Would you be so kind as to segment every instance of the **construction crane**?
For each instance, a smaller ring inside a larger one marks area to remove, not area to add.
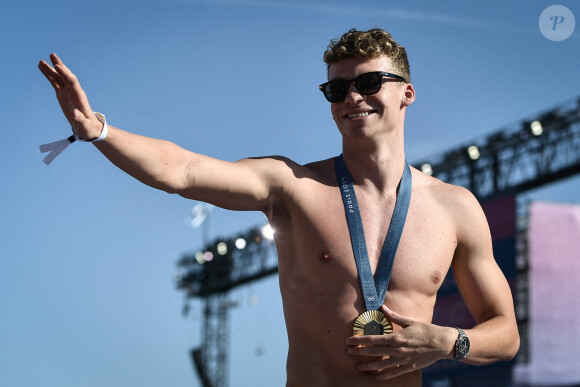
[[[471,190],[481,202],[505,194],[518,194],[571,176],[580,172],[580,98],[562,104],[553,109],[540,113],[469,143],[458,146],[444,153],[413,163],[417,168],[446,182],[463,186]],[[176,277],[177,287],[186,293],[186,298],[200,298],[204,300],[204,321],[202,327],[203,342],[199,348],[193,349],[191,354],[195,367],[204,387],[227,387],[228,365],[227,350],[229,343],[229,327],[228,310],[234,305],[228,298],[228,293],[237,287],[277,273],[278,267],[274,244],[265,227],[257,227],[228,239],[217,239],[207,244],[197,254],[186,254],[178,261],[179,273]]]

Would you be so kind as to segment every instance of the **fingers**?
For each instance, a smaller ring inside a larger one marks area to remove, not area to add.
[[[362,335],[358,336],[352,336],[346,339],[346,344],[350,346],[380,346],[389,345],[390,339],[394,334],[389,335],[370,335],[366,336]]]
[[[52,68],[49,64],[43,60],[39,62],[38,67],[39,69],[55,89],[58,89],[64,87],[64,84],[60,76],[57,71]]]
[[[92,111],[87,98],[77,78],[54,52],[50,56],[51,65],[44,61],[40,61],[38,66],[40,70],[49,81],[57,93],[57,97],[64,113],[72,126],[76,123],[83,125],[83,122],[92,117]]]
[[[60,58],[54,53],[49,56],[53,66],[51,66],[43,60],[39,63],[38,67],[55,89],[59,88],[63,88],[67,86],[73,86],[79,83],[75,75],[64,64]]]
[[[407,365],[400,365],[393,367],[380,371],[376,377],[377,380],[385,380],[393,378],[412,371],[415,371],[419,368],[414,364]]]
[[[387,358],[379,360],[372,362],[358,364],[358,369],[361,371],[378,371],[385,370],[389,368],[397,367],[401,365],[400,359],[392,357]]]
[[[368,346],[350,347],[346,350],[349,354],[359,356],[391,356],[402,355],[402,350],[398,347],[386,346]]]
[[[54,53],[49,56],[53,66],[51,66],[43,60],[39,63],[38,67],[55,89],[63,88],[69,85],[76,83],[77,81],[76,77],[72,73],[64,64],[60,58]]]
[[[391,310],[385,305],[382,305],[381,308],[382,311],[385,315],[388,320],[402,327],[403,328],[405,328],[415,323],[413,320],[406,318]]]
[[[363,363],[358,366],[359,371],[370,372],[374,371],[377,372],[376,377],[377,380],[385,380],[396,377],[409,372],[419,369],[416,363],[412,362],[410,358],[405,358],[389,357],[389,358],[367,363]]]
[[[54,68],[62,78],[64,82],[65,82],[67,86],[75,86],[78,82],[77,78],[55,53],[50,54],[50,58],[53,64]]]
[[[62,64],[62,60],[60,59],[56,53],[51,53],[50,55],[50,59],[53,64],[54,65],[58,64]]]

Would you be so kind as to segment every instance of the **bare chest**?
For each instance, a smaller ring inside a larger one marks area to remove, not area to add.
[[[295,200],[296,204],[290,213],[289,220],[277,241],[281,270],[288,264],[288,271],[302,278],[308,278],[311,273],[319,278],[332,279],[339,287],[349,283],[355,289],[360,289],[351,237],[340,192],[330,187],[324,187],[317,195],[310,191],[308,197],[299,197]],[[389,288],[391,292],[403,291],[425,297],[433,297],[439,288],[449,268],[456,245],[455,229],[451,218],[434,203],[419,194],[413,195],[398,248],[396,252]],[[369,261],[373,274],[375,274],[388,230],[396,198],[373,202],[361,195],[358,200],[364,232],[364,241]]]

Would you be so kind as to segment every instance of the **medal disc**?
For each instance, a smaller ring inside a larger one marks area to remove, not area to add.
[[[380,311],[376,310],[367,311],[358,316],[354,323],[353,330],[353,335],[383,335],[393,333],[393,327],[390,321],[387,320],[384,314]]]

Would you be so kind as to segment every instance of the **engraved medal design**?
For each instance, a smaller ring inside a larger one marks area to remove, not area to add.
[[[393,333],[393,327],[391,322],[387,320],[387,319],[381,311],[375,310],[367,311],[358,316],[358,317],[355,321],[353,328],[353,335],[381,335]]]
[[[375,276],[373,276],[368,255],[360,212],[352,180],[342,154],[335,159],[336,174],[345,210],[355,260],[367,311],[361,314],[355,321],[353,328],[353,335],[381,335],[393,333],[393,326],[379,309],[384,302],[397,249],[403,230],[411,197],[412,181],[410,166],[406,162],[400,183],[399,190],[387,234],[380,256]]]

